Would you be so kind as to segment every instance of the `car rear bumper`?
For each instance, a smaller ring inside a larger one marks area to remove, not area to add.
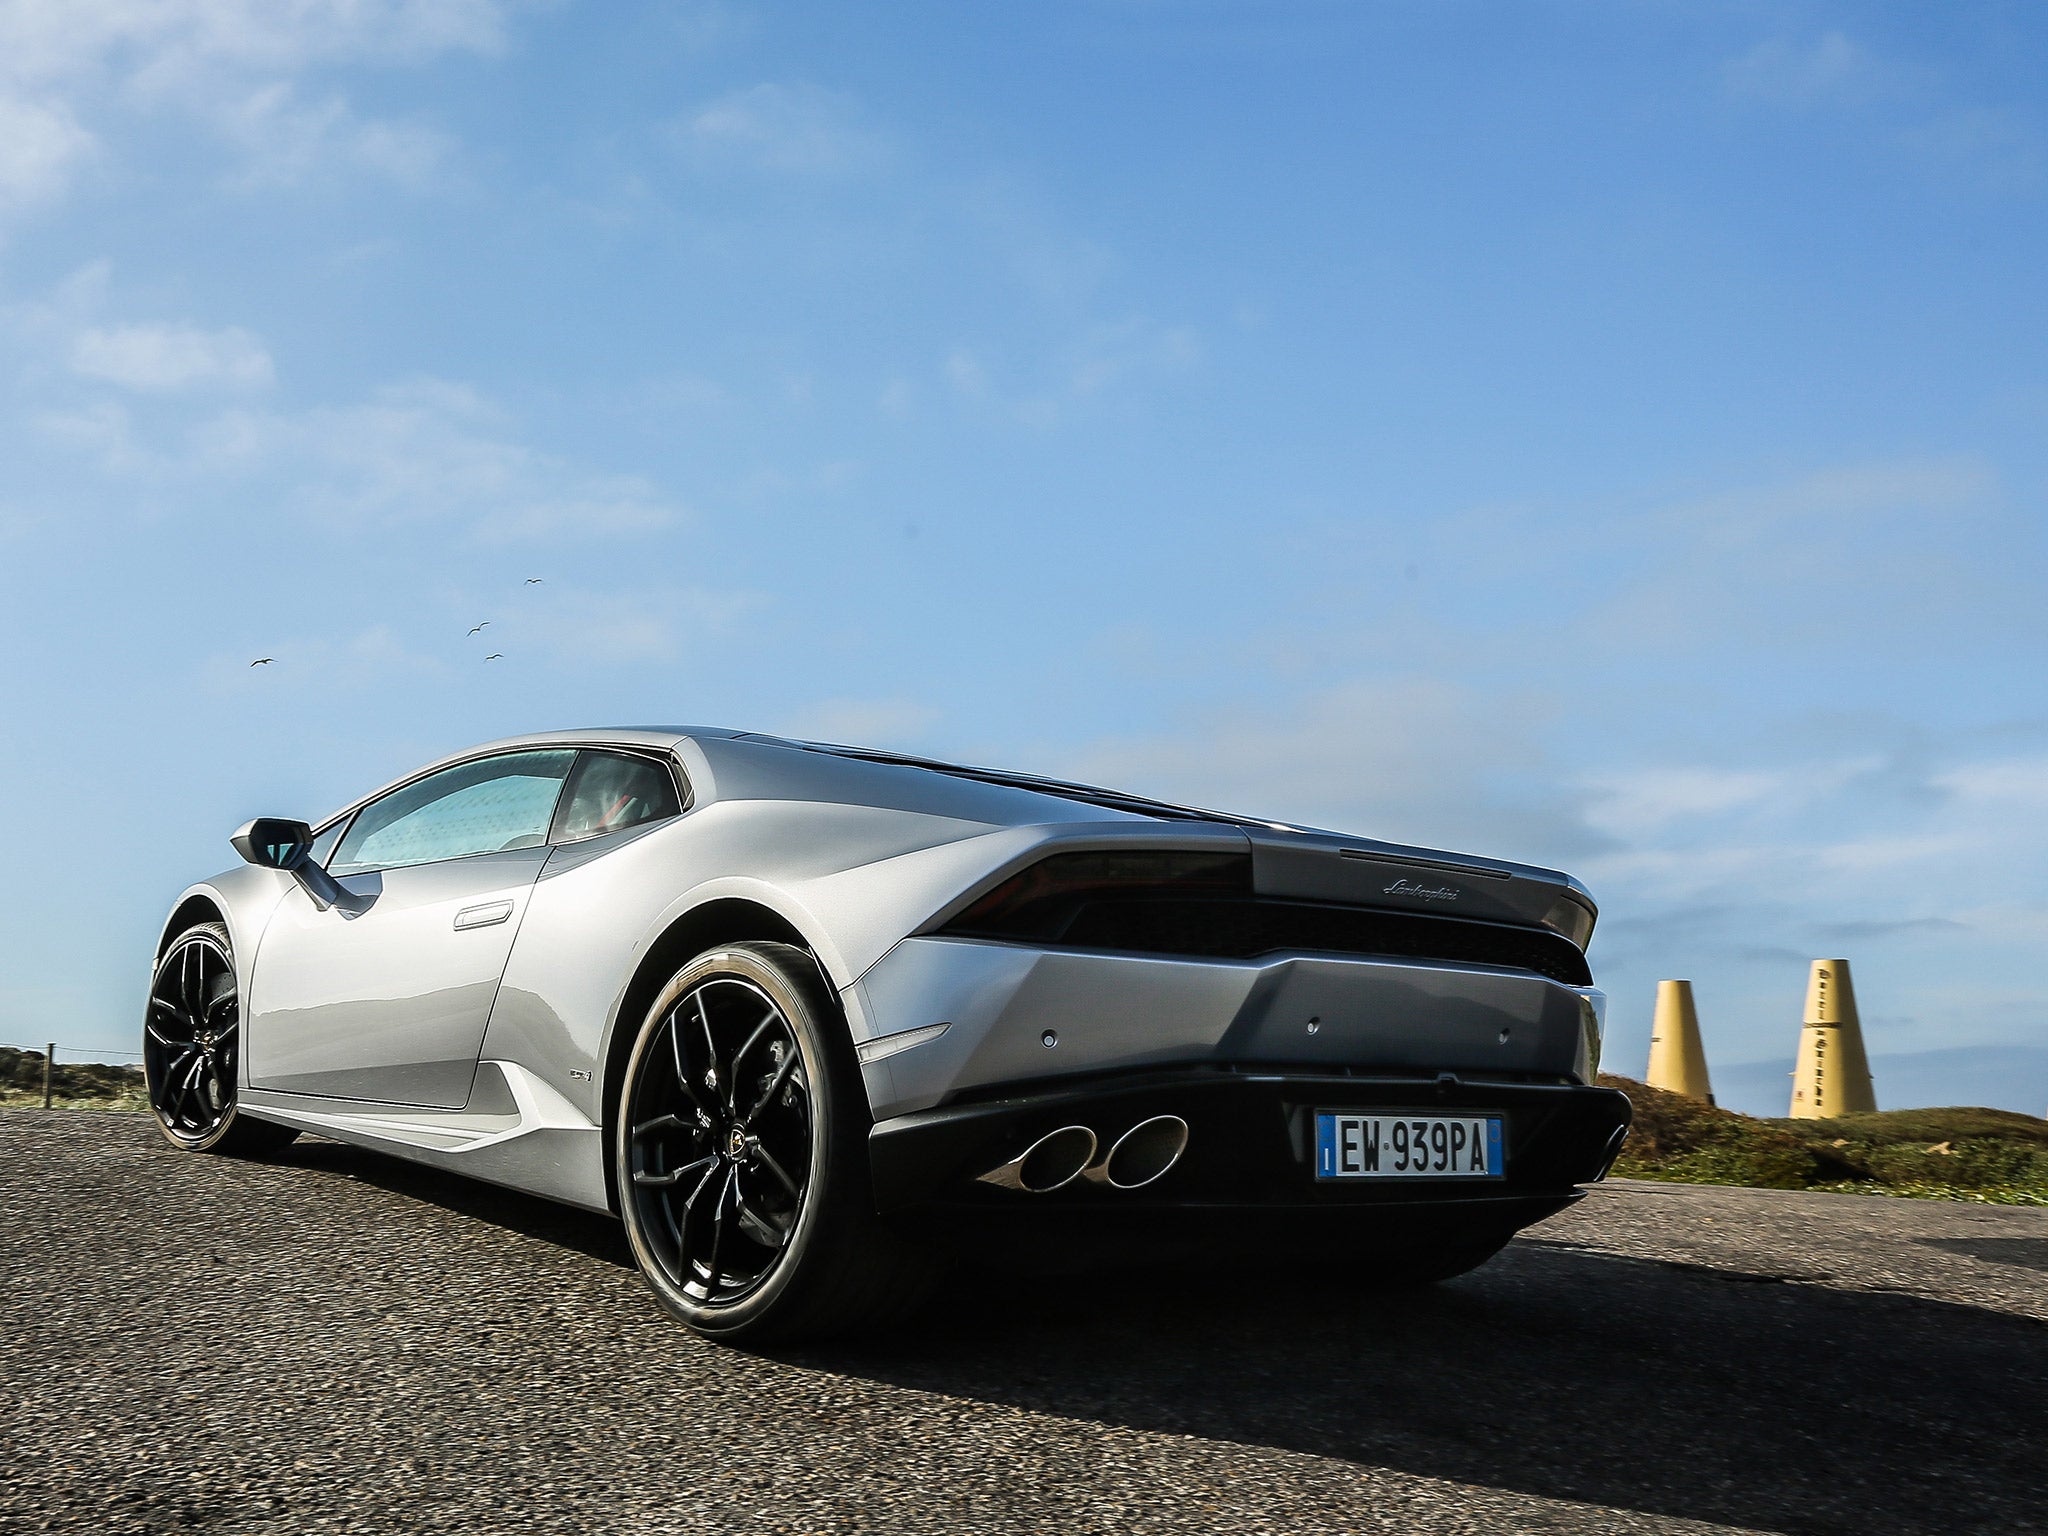
[[[1506,967],[1325,954],[1279,953],[1252,959],[1220,959],[1033,947],[1021,944],[924,936],[903,941],[843,993],[875,1118],[888,1120],[974,1097],[1014,1094],[1013,1085],[1212,1065],[1246,1067],[1282,1063],[1296,1071],[1429,1076],[1446,1070],[1481,1078],[1591,1081],[1605,1000],[1601,992]]]
[[[1048,1084],[894,1117],[875,1124],[869,1141],[877,1208],[902,1216],[1126,1229],[1241,1218],[1287,1230],[1394,1239],[1418,1227],[1444,1224],[1515,1230],[1576,1199],[1576,1186],[1603,1178],[1631,1119],[1631,1104],[1620,1091],[1569,1084],[1481,1080],[1454,1074],[1378,1076],[1240,1067],[1202,1066]],[[1319,1181],[1314,1175],[1315,1114],[1322,1110],[1498,1114],[1504,1122],[1505,1163],[1502,1178]],[[1139,1188],[1117,1189],[1100,1176],[1104,1155],[1126,1130],[1157,1116],[1177,1116],[1187,1127],[1186,1149],[1167,1172]],[[1052,1131],[1075,1125],[1089,1129],[1098,1142],[1089,1173],[1040,1193],[985,1179]]]

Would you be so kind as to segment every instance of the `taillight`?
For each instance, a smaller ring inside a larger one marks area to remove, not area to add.
[[[1582,951],[1586,949],[1595,925],[1595,917],[1585,904],[1572,897],[1560,896],[1552,905],[1542,920],[1545,926],[1563,935]]]
[[[1101,902],[1246,898],[1252,894],[1252,864],[1249,854],[1186,851],[1116,850],[1054,854],[1027,868],[982,896],[939,931],[955,935],[1018,940],[1057,941],[1084,907]]]

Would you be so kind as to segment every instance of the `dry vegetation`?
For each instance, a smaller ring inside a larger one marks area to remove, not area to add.
[[[1614,1170],[1616,1176],[1696,1183],[1712,1183],[2048,1205],[2048,1121],[2008,1111],[1968,1107],[1884,1111],[1825,1120],[1757,1119],[1623,1078],[1603,1075],[1603,1084],[1626,1091],[1637,1109],[1630,1137]]]
[[[51,1073],[52,1107],[128,1110],[145,1110],[149,1107],[141,1068],[97,1063],[66,1063],[60,1056]],[[41,1105],[43,1092],[44,1053],[0,1046],[0,1103]]]

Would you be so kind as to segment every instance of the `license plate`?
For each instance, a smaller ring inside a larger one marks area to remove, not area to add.
[[[1404,1115],[1321,1111],[1316,1115],[1317,1133],[1315,1176],[1319,1180],[1409,1178],[1499,1179],[1504,1177],[1503,1120],[1496,1116],[1424,1114]]]

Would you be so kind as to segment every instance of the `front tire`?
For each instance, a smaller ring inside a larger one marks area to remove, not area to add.
[[[881,1325],[912,1309],[926,1293],[929,1275],[921,1256],[881,1223],[874,1210],[867,1161],[868,1109],[850,1038],[812,957],[790,945],[753,941],[724,946],[697,957],[663,988],[642,1023],[622,1083],[613,1154],[621,1214],[638,1266],[660,1303],[696,1333],[732,1343],[813,1337]]]
[[[201,923],[185,930],[168,946],[154,973],[144,1023],[144,1067],[150,1102],[163,1136],[180,1150],[257,1157],[275,1154],[297,1138],[297,1130],[245,1117],[236,1106],[241,1037],[238,987],[228,931],[218,923]]]

